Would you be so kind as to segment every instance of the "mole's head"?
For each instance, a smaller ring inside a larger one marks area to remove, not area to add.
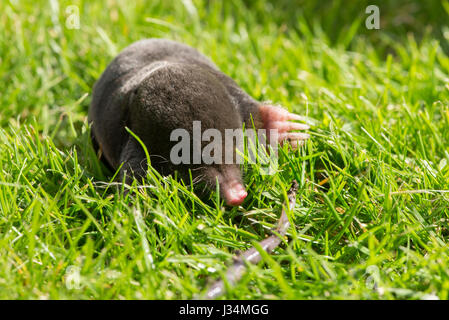
[[[218,183],[221,197],[230,205],[240,205],[247,195],[239,166],[236,162],[236,139],[231,138],[231,146],[227,137],[228,131],[242,130],[242,119],[237,107],[215,72],[193,65],[177,63],[170,63],[154,73],[145,83],[145,89],[138,98],[145,103],[141,104],[146,110],[150,110],[151,126],[148,125],[148,119],[141,117],[135,121],[141,122],[141,126],[145,126],[146,142],[150,147],[151,153],[155,156],[152,165],[157,169],[157,159],[164,159],[165,163],[160,162],[163,174],[169,174],[177,170],[179,176],[186,182],[190,181],[190,176],[195,185],[202,183],[211,191],[215,191]]]

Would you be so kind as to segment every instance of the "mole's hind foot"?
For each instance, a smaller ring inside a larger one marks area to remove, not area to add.
[[[263,126],[267,131],[267,135],[271,144],[270,135],[270,129],[276,129],[278,133],[277,135],[278,141],[281,145],[287,141],[290,142],[291,146],[295,149],[311,136],[308,134],[299,132],[295,132],[295,130],[307,130],[311,127],[305,124],[294,122],[291,120],[304,120],[304,118],[298,115],[289,112],[285,109],[279,107],[267,105],[263,105],[258,108],[263,122]]]

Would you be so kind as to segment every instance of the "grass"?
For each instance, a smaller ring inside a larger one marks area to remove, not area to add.
[[[291,180],[296,177],[301,186],[287,242],[257,266],[251,266],[240,283],[226,294],[225,299],[448,299],[449,287],[448,248],[449,192],[449,30],[439,22],[449,19],[448,1],[413,2],[409,1],[387,2],[381,6],[381,30],[366,30],[364,25],[366,2],[302,2],[293,7],[289,1],[105,1],[2,1],[0,5],[0,137],[0,299],[189,299],[203,292],[210,279],[220,278],[234,253],[252,246],[252,242],[262,239],[275,223]],[[181,41],[200,49],[256,99],[276,102],[310,119],[312,139],[299,152],[280,152],[280,171],[270,176],[260,175],[257,168],[247,168],[245,178],[250,195],[240,208],[225,208],[214,192],[206,199],[196,197],[191,188],[168,177],[163,178],[150,171],[148,184],[132,198],[117,191],[111,174],[97,160],[91,146],[86,118],[93,84],[114,56],[133,41],[151,37],[165,37]],[[68,29],[66,6],[77,5],[80,11],[80,29]]]

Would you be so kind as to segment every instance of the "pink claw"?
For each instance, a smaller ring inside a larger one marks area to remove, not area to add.
[[[289,112],[284,108],[267,105],[259,106],[260,113],[266,130],[274,129],[278,129],[278,140],[277,142],[282,144],[286,141],[290,142],[290,143],[294,149],[298,147],[298,145],[302,144],[302,141],[310,138],[310,134],[295,132],[291,132],[294,130],[306,130],[310,129],[310,125],[299,123],[289,121],[292,120],[304,120],[304,117]]]

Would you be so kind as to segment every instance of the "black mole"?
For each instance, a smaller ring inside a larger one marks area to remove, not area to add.
[[[308,125],[288,121],[303,119],[282,108],[261,103],[250,97],[229,77],[220,71],[211,61],[194,49],[186,45],[165,39],[146,39],[134,43],[122,51],[108,66],[94,87],[92,103],[88,115],[94,147],[100,150],[104,161],[116,170],[123,164],[120,174],[126,177],[127,181],[133,177],[145,178],[147,165],[145,153],[138,141],[127,132],[126,126],[141,139],[149,151],[152,166],[162,174],[167,175],[177,171],[182,179],[190,179],[189,168],[194,181],[203,181],[213,191],[218,180],[221,195],[229,205],[240,205],[247,194],[243,185],[240,169],[237,164],[174,164],[170,159],[170,150],[177,143],[169,140],[174,129],[184,129],[192,136],[192,125],[194,121],[201,121],[201,131],[216,129],[224,135],[224,129],[241,129],[244,123],[247,128],[252,128],[253,122],[257,129],[278,129],[278,142],[289,141],[295,148],[299,140],[307,139],[309,135],[291,130],[308,130]]]

